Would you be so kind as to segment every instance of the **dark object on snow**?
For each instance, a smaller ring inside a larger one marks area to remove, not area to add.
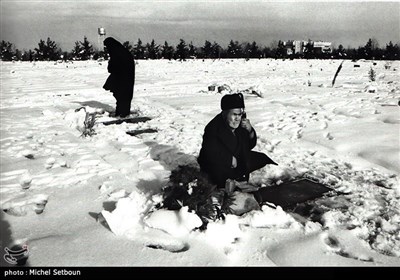
[[[345,61],[342,61],[337,70],[333,79],[332,83],[332,87],[334,86],[335,82],[336,79],[338,75],[342,68],[343,62]]]
[[[104,40],[104,44],[109,54],[110,58],[107,69],[110,74],[103,87],[104,89],[112,92],[116,100],[116,116],[124,117],[130,115],[131,101],[133,96],[135,75],[135,65],[133,56],[123,45],[112,37],[109,37]]]
[[[295,206],[300,203],[320,197],[325,193],[334,190],[320,183],[307,179],[301,179],[296,181],[286,182],[276,186],[266,187],[260,188],[257,192],[253,193],[258,202],[269,202],[281,206],[285,210]]]
[[[253,91],[252,89],[251,94],[255,95],[259,97],[262,97],[262,95],[258,92],[254,90]]]
[[[150,243],[146,245],[146,247],[154,249],[160,249],[168,251],[172,253],[178,253],[187,251],[190,247],[189,245],[185,243],[177,245],[173,244],[169,244],[157,243],[156,239],[154,242],[155,243]],[[152,242],[151,240],[150,242]]]
[[[132,136],[134,136],[146,133],[154,133],[158,131],[154,129],[143,129],[141,130],[137,130],[127,131],[126,133]]]
[[[354,68],[357,68],[361,66],[357,64],[356,64],[355,63]]]
[[[230,88],[224,85],[219,86],[217,87],[218,93],[220,93],[226,90],[230,90],[228,89]]]
[[[129,123],[134,123],[145,122],[151,120],[151,118],[145,117],[135,117],[131,118],[126,118],[109,121],[106,121],[102,123],[105,125],[120,124],[124,122]]]
[[[217,86],[214,85],[210,85],[212,86],[208,86],[208,91],[215,91],[215,87]]]

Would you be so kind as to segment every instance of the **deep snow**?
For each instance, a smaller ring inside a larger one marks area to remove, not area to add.
[[[345,61],[333,87],[332,80],[341,60],[263,60],[239,60],[139,61],[136,70],[136,83],[132,109],[139,114],[153,119],[147,122],[104,126],[101,122],[111,120],[109,113],[116,106],[112,95],[102,89],[107,74],[107,62],[89,62],[56,63],[52,62],[16,63],[1,62],[1,128],[0,132],[1,150],[1,208],[2,248],[16,244],[27,244],[29,249],[28,264],[32,266],[400,266],[400,218],[399,153],[400,93],[399,62]],[[336,196],[328,195],[309,204],[311,208],[303,216],[267,206],[239,217],[228,214],[226,221],[211,222],[205,232],[190,231],[199,224],[197,217],[183,208],[178,212],[162,210],[154,211],[154,205],[160,201],[160,190],[167,182],[171,170],[182,164],[196,164],[204,127],[219,111],[219,103],[223,93],[244,91],[247,115],[260,137],[254,150],[266,152],[280,166],[267,166],[253,173],[250,181],[267,187],[276,182],[306,176],[327,184],[342,194]],[[81,137],[85,112],[75,110],[83,106],[89,112],[99,112],[92,137]],[[153,128],[159,132],[129,136],[126,131]],[[368,73],[371,67],[376,71],[376,82],[369,81]],[[224,86],[225,91],[218,93],[217,86]],[[208,89],[216,84],[214,92]]]

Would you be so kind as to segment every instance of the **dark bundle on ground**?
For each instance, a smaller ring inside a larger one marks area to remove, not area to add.
[[[217,189],[216,185],[212,184],[208,179],[207,175],[201,172],[198,168],[191,166],[180,166],[171,172],[169,184],[163,189],[163,202],[161,207],[171,210],[177,210],[184,206],[188,206],[189,211],[193,211],[200,217],[203,222],[202,229],[205,229],[209,220],[223,219],[225,214],[230,213],[230,205],[232,204],[233,198],[222,189]]]

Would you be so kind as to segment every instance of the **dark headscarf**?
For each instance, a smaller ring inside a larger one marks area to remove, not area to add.
[[[104,45],[107,49],[107,50],[111,57],[117,54],[122,51],[123,52],[127,51],[121,43],[115,39],[111,37],[108,37],[103,41]]]
[[[103,42],[110,56],[109,66],[108,69],[110,73],[116,73],[131,76],[134,71],[134,62],[132,54],[118,41],[112,37],[108,37]]]

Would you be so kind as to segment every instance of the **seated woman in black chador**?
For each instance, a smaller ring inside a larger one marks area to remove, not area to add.
[[[245,106],[242,93],[239,94],[224,95],[221,100],[221,107],[222,111],[209,122],[205,128],[204,132],[202,145],[198,159],[201,171],[207,174],[211,182],[215,184],[220,188],[224,188],[228,179],[239,181],[248,181],[250,173],[265,166],[267,164],[277,164],[263,153],[251,151],[255,146],[257,141],[257,137],[256,133],[244,111]]]
[[[135,63],[132,55],[123,45],[112,37],[109,37],[104,40],[104,45],[109,54],[110,58],[108,64],[108,71],[110,74],[103,87],[104,89],[112,92],[116,100],[116,108],[115,117],[125,117],[130,114],[131,102],[133,96],[135,76]]]

